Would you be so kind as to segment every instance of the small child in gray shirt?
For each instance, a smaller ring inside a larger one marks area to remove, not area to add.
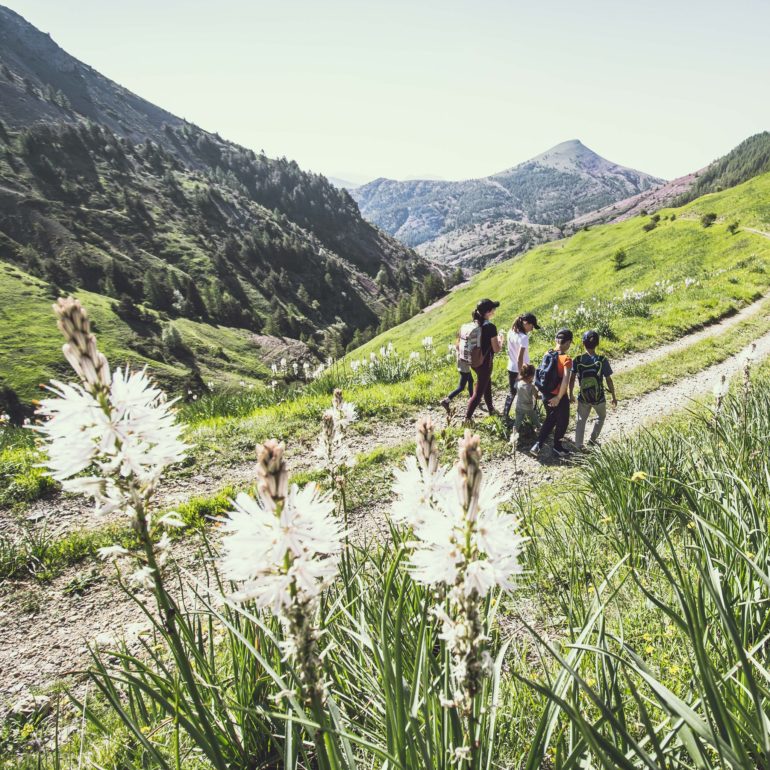
[[[539,395],[534,383],[535,367],[531,364],[525,364],[521,370],[517,384],[517,395],[515,403],[515,427],[517,432],[524,423],[534,428],[540,428],[540,417],[536,402]]]

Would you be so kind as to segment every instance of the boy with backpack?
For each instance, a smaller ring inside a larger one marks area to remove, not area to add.
[[[529,451],[533,455],[539,455],[544,443],[552,431],[554,435],[553,454],[559,457],[566,457],[568,452],[562,441],[568,427],[570,411],[570,400],[567,393],[571,378],[573,361],[567,353],[573,341],[573,334],[571,330],[564,328],[559,330],[555,336],[555,347],[546,353],[536,371],[535,384],[542,395],[545,408],[546,416],[536,442]]]
[[[607,358],[595,352],[601,338],[596,330],[590,330],[583,333],[582,340],[586,352],[574,359],[569,388],[570,401],[574,401],[573,392],[575,381],[579,382],[579,392],[577,404],[577,416],[575,432],[575,444],[579,451],[583,448],[586,423],[592,409],[596,412],[597,417],[588,443],[592,446],[598,446],[598,437],[602,429],[606,416],[606,402],[604,390],[604,382],[612,398],[613,407],[618,405],[612,376],[612,369]]]

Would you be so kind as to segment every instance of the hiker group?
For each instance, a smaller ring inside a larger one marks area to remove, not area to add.
[[[606,357],[597,352],[601,337],[596,330],[586,330],[582,336],[583,352],[573,359],[569,354],[574,338],[571,329],[563,328],[556,332],[554,347],[545,354],[537,369],[529,361],[529,334],[540,327],[534,314],[526,313],[519,315],[506,335],[499,333],[492,320],[500,303],[489,299],[483,299],[476,305],[471,321],[460,328],[455,345],[457,367],[460,377],[458,386],[440,402],[449,412],[452,400],[467,389],[469,398],[465,412],[465,422],[469,424],[483,401],[489,414],[497,414],[492,400],[492,377],[494,356],[506,347],[508,358],[508,391],[502,415],[508,426],[514,428],[518,437],[528,430],[537,437],[529,452],[538,456],[547,440],[553,434],[553,455],[564,458],[570,450],[562,443],[569,424],[571,403],[578,403],[574,445],[579,451],[584,449],[586,425],[592,410],[597,416],[587,445],[596,446],[606,417],[606,390],[610,395],[613,406],[618,405],[610,364]],[[537,400],[542,400],[546,417],[541,421]],[[511,410],[516,407],[511,419]]]

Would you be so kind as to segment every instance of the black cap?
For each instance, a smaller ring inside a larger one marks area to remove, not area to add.
[[[566,328],[562,328],[555,334],[555,339],[561,341],[573,341],[574,336],[571,330]]]
[[[587,330],[582,336],[582,341],[585,346],[591,348],[597,347],[600,341],[600,336],[598,332],[594,330]]]
[[[532,324],[535,329],[540,329],[540,326],[537,321],[536,316],[532,313],[526,313],[521,316],[522,321]]]
[[[486,298],[481,300],[477,303],[476,310],[482,315],[486,313],[495,308],[499,307],[500,302]]]

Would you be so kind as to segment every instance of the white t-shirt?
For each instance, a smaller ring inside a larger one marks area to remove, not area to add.
[[[518,332],[511,329],[507,335],[508,371],[513,372],[518,372],[518,358],[520,349],[524,349],[523,362],[525,364],[530,362],[529,355],[529,338],[527,334],[523,332]]]

